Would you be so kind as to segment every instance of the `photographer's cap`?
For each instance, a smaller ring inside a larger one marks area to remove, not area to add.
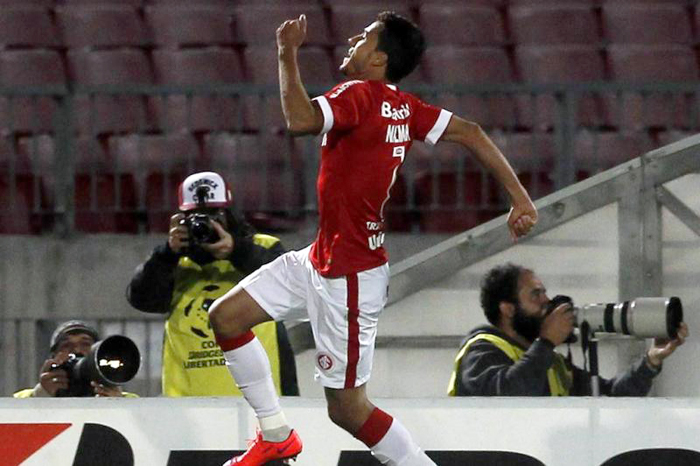
[[[230,206],[231,202],[231,193],[224,179],[218,174],[214,172],[200,172],[188,176],[178,188],[178,201],[180,210],[185,211],[201,207],[213,207],[217,208]]]
[[[70,334],[83,333],[90,335],[95,341],[99,340],[99,334],[95,328],[82,321],[76,320],[72,320],[60,324],[53,333],[50,342],[50,351],[54,352],[62,341]]]

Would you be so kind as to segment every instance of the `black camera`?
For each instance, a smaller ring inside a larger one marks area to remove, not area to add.
[[[218,234],[211,222],[211,217],[205,214],[197,213],[185,217],[180,223],[187,227],[188,232],[189,242],[193,245],[210,243],[215,243],[220,239]]]
[[[70,354],[67,360],[61,364],[52,366],[51,370],[62,369],[67,373],[69,381],[68,389],[61,389],[56,392],[56,397],[85,397],[94,396],[94,391],[91,385],[92,381],[111,387],[121,385],[133,379],[139,369],[141,361],[140,353],[135,343],[129,338],[119,335],[113,335],[101,341],[94,343],[87,355]]]
[[[546,310],[546,315],[548,315],[554,311],[557,307],[563,304],[568,304],[572,307],[572,311],[575,309],[573,301],[571,297],[564,295],[555,295],[550,301],[547,305]],[[566,339],[563,343],[577,343],[577,338],[573,331]]]

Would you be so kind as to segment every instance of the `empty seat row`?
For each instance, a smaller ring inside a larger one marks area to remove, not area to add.
[[[121,2],[5,2],[10,5],[0,10],[0,44],[7,46],[79,47],[220,45],[237,43],[274,44],[275,30],[285,20],[306,14],[310,26],[307,33],[307,43],[329,45],[341,43],[360,32],[373,21],[379,9],[389,9],[419,21],[430,44],[472,45],[591,43],[603,41],[613,43],[673,43],[689,45],[694,43],[693,30],[700,22],[700,14],[692,15],[687,2],[654,2],[639,0],[629,2],[607,1],[598,9],[599,2],[559,2],[549,1],[509,2],[506,14],[500,2],[478,1],[424,3],[417,7],[408,2],[394,1],[375,3],[299,1],[295,2],[250,2],[239,4],[223,1],[209,2],[142,3],[137,1]],[[55,23],[49,9],[55,5]]]
[[[300,141],[285,137],[264,137],[222,133],[208,135],[199,141],[186,134],[155,136],[126,135],[103,140],[80,138],[74,144],[74,169],[76,228],[86,232],[135,232],[138,227],[137,219],[145,213],[148,231],[166,231],[168,218],[176,209],[176,188],[188,173],[201,170],[217,170],[230,182],[235,202],[240,209],[247,212],[264,211],[290,212],[303,210],[305,190],[304,173],[312,177],[301,156],[306,150]],[[394,188],[387,212],[390,228],[407,230],[420,212],[420,225],[427,230],[446,227],[447,219],[461,211],[457,228],[468,228],[499,212],[505,201],[497,183],[463,150],[453,145],[438,145],[433,148],[417,143],[411,151]],[[58,158],[55,139],[45,135],[18,140],[17,147],[0,138],[0,194],[8,201],[3,207],[0,218],[16,214],[29,233],[56,204]],[[553,135],[544,133],[496,133],[491,136],[511,162],[522,182],[535,198],[548,194],[554,189],[553,173],[562,156]],[[655,147],[652,139],[643,133],[598,132],[580,131],[575,138],[572,154],[577,179],[581,179],[636,157]],[[679,138],[677,134],[668,133],[664,141]],[[15,224],[11,223],[3,226],[5,233]]]

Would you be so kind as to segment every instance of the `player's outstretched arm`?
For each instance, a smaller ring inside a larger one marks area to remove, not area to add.
[[[297,59],[297,53],[306,36],[307,22],[305,15],[301,15],[298,19],[285,21],[277,30],[276,34],[277,38],[279,70],[279,79],[281,102],[287,128],[293,135],[318,134],[323,127],[323,116],[319,106],[310,100],[301,80]]]
[[[504,187],[510,196],[512,207],[508,219],[508,226],[514,241],[528,233],[537,221],[537,211],[529,195],[520,182],[512,168],[504,156],[478,124],[468,121],[453,115],[440,141],[455,142],[465,146],[476,156],[480,163],[492,173]]]

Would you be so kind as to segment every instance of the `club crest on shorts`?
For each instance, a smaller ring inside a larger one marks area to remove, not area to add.
[[[333,361],[331,357],[327,354],[323,353],[319,353],[317,357],[317,363],[320,369],[326,371],[330,370],[333,366]]]

